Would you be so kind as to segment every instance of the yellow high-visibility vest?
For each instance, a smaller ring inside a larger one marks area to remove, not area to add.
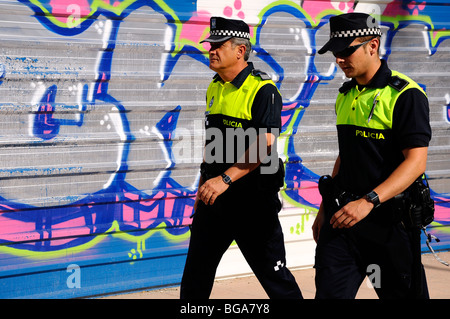
[[[207,90],[207,103],[206,114],[209,115],[219,114],[224,116],[224,120],[223,123],[225,127],[232,127],[236,128],[240,127],[245,129],[247,122],[252,119],[252,114],[251,109],[256,95],[261,87],[267,84],[275,85],[271,79],[265,73],[252,72],[238,89],[232,82],[223,82],[219,80],[215,80],[211,82]]]
[[[339,93],[336,102],[337,125],[353,125],[365,128],[379,130],[388,130],[392,129],[394,107],[400,94],[405,90],[412,88],[416,88],[425,93],[419,85],[407,76],[396,71],[392,71],[392,79],[387,87],[381,88],[374,88],[366,87],[359,91],[357,86],[346,92]]]

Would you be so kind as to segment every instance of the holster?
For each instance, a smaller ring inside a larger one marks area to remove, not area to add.
[[[320,177],[318,185],[319,191],[322,197],[322,201],[324,209],[325,216],[329,218],[341,208],[351,201],[359,199],[361,197],[345,191],[339,188],[335,180],[329,175],[325,175]]]
[[[347,191],[340,189],[335,180],[330,175],[324,175],[319,180],[319,191],[322,196],[322,202],[324,207],[325,215],[330,218],[333,214],[350,202],[362,198],[363,196],[351,193]],[[404,214],[408,207],[405,198],[402,194],[382,204],[373,210],[377,212],[368,217],[373,220],[377,220],[381,223],[385,222],[388,223],[393,223],[400,222]]]
[[[404,193],[404,198],[403,202],[406,207],[402,222],[409,231],[407,232],[410,239],[413,256],[412,287],[412,298],[428,298],[428,291],[426,285],[426,279],[424,278],[423,267],[421,261],[421,231],[434,220],[434,202],[431,197],[429,185],[425,174],[416,179],[413,183]]]
[[[423,175],[416,179],[413,183],[404,193],[405,195],[404,204],[407,208],[407,214],[404,215],[403,221],[406,227],[420,229],[424,228],[434,220],[434,210],[435,212],[434,202],[431,196],[429,185],[424,173]]]

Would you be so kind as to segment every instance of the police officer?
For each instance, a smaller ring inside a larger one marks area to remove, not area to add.
[[[248,59],[251,48],[249,27],[244,21],[213,17],[210,21],[210,36],[203,41],[209,42],[211,46],[209,53],[210,68],[217,72],[207,90],[205,120],[206,138],[204,161],[201,166],[201,177],[194,207],[195,211],[192,222],[190,243],[181,285],[181,298],[209,298],[212,288],[217,267],[223,255],[233,241],[237,243],[246,260],[270,298],[303,298],[293,275],[286,266],[285,251],[282,229],[277,215],[282,206],[277,195],[283,178],[274,143],[281,127],[281,114],[282,100],[279,92],[268,75],[254,69],[253,65]]]
[[[316,270],[316,298],[354,298],[366,274],[371,278],[379,298],[428,298],[428,293],[425,275],[420,261],[413,262],[418,250],[420,255],[420,242],[413,240],[417,235],[402,222],[405,213],[397,199],[425,170],[427,158],[427,149],[431,136],[428,99],[420,86],[407,76],[389,69],[386,61],[380,60],[379,51],[381,31],[373,18],[364,13],[349,13],[330,18],[330,39],[319,51],[319,55],[331,50],[338,65],[350,80],[340,87],[336,102],[337,125],[339,152],[332,174],[332,185],[331,190],[341,195],[325,202],[325,195],[313,227],[313,235],[317,242],[315,266]]]

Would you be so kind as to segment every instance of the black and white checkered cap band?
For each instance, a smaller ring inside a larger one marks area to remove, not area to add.
[[[376,27],[375,28],[363,29],[353,30],[339,31],[331,33],[330,38],[334,38],[338,37],[342,38],[343,37],[359,37],[373,35],[377,35],[381,36],[382,34],[381,29]]]
[[[247,32],[240,31],[226,30],[214,30],[210,32],[211,37],[212,36],[226,36],[243,38],[250,39],[250,34]]]

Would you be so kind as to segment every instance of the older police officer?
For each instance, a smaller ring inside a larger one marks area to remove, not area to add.
[[[282,102],[280,94],[268,75],[253,68],[252,62],[247,62],[251,48],[249,27],[244,21],[213,17],[210,21],[210,36],[205,40],[211,44],[209,52],[210,68],[217,73],[207,90],[205,119],[206,139],[204,161],[201,167],[202,173],[194,208],[195,212],[191,228],[191,238],[181,286],[181,298],[209,298],[218,264],[230,244],[235,240],[247,261],[270,298],[303,298],[295,279],[286,266],[284,239],[278,216],[281,205],[277,195],[283,179],[274,143],[281,127],[281,114]]]

